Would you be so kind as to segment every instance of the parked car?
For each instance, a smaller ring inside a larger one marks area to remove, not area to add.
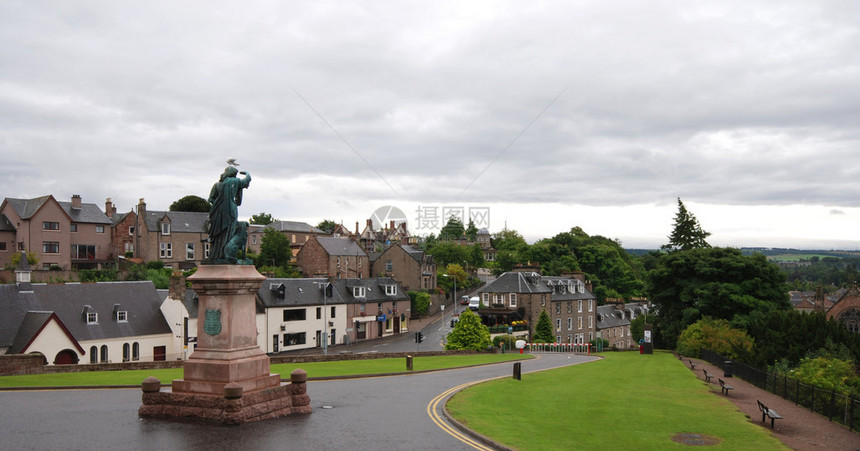
[[[469,296],[465,296],[465,295],[460,298],[460,304],[463,305],[467,305],[470,303],[470,299]]]
[[[470,298],[468,304],[470,309],[474,310],[478,310],[480,302],[479,297],[475,296]]]

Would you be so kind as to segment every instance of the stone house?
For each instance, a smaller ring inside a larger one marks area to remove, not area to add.
[[[620,350],[631,349],[635,349],[639,344],[633,340],[631,330],[631,322],[639,316],[648,312],[649,308],[648,304],[643,302],[625,303],[621,300],[597,307],[597,338],[602,338],[609,342],[609,346]]]
[[[148,211],[142,197],[137,207],[136,222],[134,226],[134,257],[138,258],[145,262],[159,260],[167,267],[185,269],[190,269],[195,267],[208,257],[209,250],[207,221],[208,213],[196,212]]]
[[[80,195],[73,195],[70,202],[58,201],[51,195],[30,199],[20,199],[6,198],[0,206],[0,264],[8,264],[11,256],[15,253],[25,251],[37,254],[41,268],[46,269],[56,266],[62,269],[96,269],[111,261],[110,231],[111,221],[95,204],[83,203]]]
[[[106,201],[105,210],[106,214],[112,223],[111,228],[111,258],[123,257],[128,254],[134,257],[135,241],[135,226],[137,222],[137,216],[133,209],[127,213],[118,214],[115,206],[112,202],[109,197]]]
[[[426,253],[412,246],[398,243],[390,246],[380,254],[373,256],[371,275],[390,277],[402,285],[405,290],[433,290],[436,286],[437,271],[433,256]]]
[[[548,312],[551,318],[557,342],[580,344],[587,343],[594,339],[596,330],[595,318],[596,298],[591,291],[591,287],[585,282],[583,273],[576,273],[565,276],[545,276],[541,278],[543,283],[552,290],[551,301],[552,307]]]
[[[351,330],[348,335],[351,342],[374,339],[407,332],[409,319],[411,314],[411,301],[403,288],[393,279],[384,277],[357,279],[336,279],[331,281],[333,287],[346,302],[348,323]]]
[[[328,277],[333,279],[366,278],[370,275],[370,263],[368,255],[353,240],[342,238],[312,236],[302,247],[296,256],[296,263],[304,277],[310,278],[315,277]]]

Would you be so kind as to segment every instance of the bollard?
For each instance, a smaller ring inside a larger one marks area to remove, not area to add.
[[[412,371],[413,369],[413,356],[411,355],[407,355],[406,358],[406,365],[407,371]]]
[[[515,362],[513,368],[513,378],[517,380],[521,380],[521,362]]]

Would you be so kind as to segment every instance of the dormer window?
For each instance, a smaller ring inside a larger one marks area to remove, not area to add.
[[[386,295],[393,296],[397,294],[397,286],[395,285],[385,285],[385,291]]]
[[[127,315],[127,311],[121,310],[116,312],[116,321],[119,322],[128,322]]]
[[[170,223],[165,222],[161,224],[161,234],[164,235],[170,235],[171,231]]]
[[[355,286],[357,287],[353,287],[353,296],[356,298],[362,298],[366,297],[366,288],[363,286]]]
[[[91,324],[98,324],[98,313],[96,312],[90,311],[86,313],[86,320],[88,325]]]

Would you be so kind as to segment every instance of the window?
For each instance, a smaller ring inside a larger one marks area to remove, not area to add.
[[[330,314],[330,318],[335,318],[336,314],[336,307],[333,306],[329,309],[331,309]]]
[[[163,258],[172,258],[172,243],[160,243],[160,257]]]
[[[588,319],[588,327],[591,328],[593,327],[593,321],[594,317],[593,316],[589,316]]]
[[[542,295],[541,296],[541,306],[545,306],[546,302],[546,295],[544,294]]]
[[[393,296],[397,294],[397,286],[395,285],[386,285],[385,287],[385,291],[386,295]]]
[[[98,324],[98,313],[96,312],[87,312],[87,324]]]
[[[126,362],[130,360],[130,346],[128,343],[124,343],[122,349],[123,362]]]
[[[593,311],[593,299],[589,299],[588,304],[588,311],[591,312]]]
[[[582,329],[583,328],[583,324],[582,317],[579,317],[578,320],[578,329]]]
[[[210,250],[210,244],[211,243],[207,242],[205,243],[204,244],[204,258],[209,258]]]
[[[322,309],[321,307],[317,307],[316,310],[316,319],[318,320],[322,319]]]
[[[567,337],[568,343],[572,343],[573,342],[572,339],[572,335],[569,334]]]
[[[96,346],[91,346],[90,349],[90,364],[94,364],[98,363],[98,350]]]
[[[130,226],[129,227],[128,234],[131,236],[135,235],[134,234],[135,228],[136,227],[132,225]]]
[[[583,305],[582,300],[579,300],[578,303],[578,309],[577,311],[581,313],[583,310]]]
[[[104,225],[96,225],[96,233],[104,233],[105,229]]]
[[[289,346],[301,345],[306,344],[306,335],[305,331],[300,333],[289,333],[283,335],[283,343],[284,347]]]
[[[256,245],[257,243],[257,238],[255,234],[253,237],[252,235],[252,244]]]
[[[569,301],[567,303],[567,313],[570,314],[572,313],[572,303],[573,302]]]
[[[560,303],[557,303],[556,306],[556,314],[559,315],[561,314],[561,307]]]
[[[562,319],[558,318],[556,320],[556,330],[559,331],[561,330],[561,320]]]
[[[95,259],[95,245],[82,245],[72,244],[71,247],[71,259],[84,259],[91,260]]]
[[[386,263],[385,267],[387,272],[389,272],[393,271],[393,265],[391,260],[387,260]]]
[[[58,254],[59,252],[59,242],[53,242],[45,241],[47,242],[43,242],[43,247],[42,252],[45,253]]]
[[[102,345],[100,349],[100,362],[103,363],[109,363],[109,359],[108,348],[106,345]]]
[[[353,287],[353,296],[357,298],[362,298],[366,297],[366,290],[364,286],[355,286],[357,287]]]
[[[44,221],[42,224],[42,230],[59,230],[59,222],[54,222]]]
[[[70,232],[77,232],[78,230],[77,224],[73,223],[71,224],[70,225]]]
[[[482,295],[483,299],[483,304],[486,305],[484,306],[489,305],[489,293],[483,293]]]
[[[515,293],[510,293],[509,297],[510,301],[510,307],[512,308],[516,308],[517,306],[517,294]]]
[[[186,260],[194,260],[194,253],[195,255],[194,248],[194,243],[186,243]]]
[[[125,243],[124,244],[124,252],[129,252],[133,253],[134,251],[134,247],[133,243],[127,242]]]
[[[170,235],[171,229],[171,227],[170,223],[164,222],[162,223],[161,224],[161,234],[164,235]]]
[[[302,321],[306,320],[306,309],[288,309],[283,311],[283,319],[285,322],[290,321]]]
[[[567,330],[573,330],[573,318],[570,318],[570,316],[567,320]]]
[[[0,243],[0,251],[4,251],[7,250],[7,246],[5,241],[1,242]]]
[[[116,320],[119,322],[127,322],[127,311],[123,311],[121,310],[116,312]]]
[[[138,342],[134,342],[132,346],[132,360],[136,361],[140,359],[140,349],[139,344]]]

